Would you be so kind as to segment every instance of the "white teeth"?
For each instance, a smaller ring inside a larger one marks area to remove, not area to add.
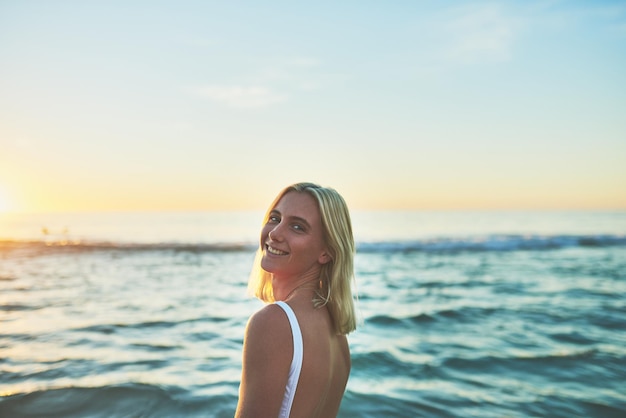
[[[268,245],[267,247],[267,251],[272,254],[277,255],[285,255],[289,253],[279,250],[275,249]]]

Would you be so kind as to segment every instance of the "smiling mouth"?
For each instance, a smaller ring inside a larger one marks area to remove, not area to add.
[[[266,245],[266,249],[270,254],[277,255],[285,255],[289,254],[289,253],[276,249],[268,245]]]

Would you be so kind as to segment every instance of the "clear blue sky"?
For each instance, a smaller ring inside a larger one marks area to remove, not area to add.
[[[371,1],[314,2],[114,1],[42,1],[0,0],[0,209],[31,211],[48,210],[153,210],[264,209],[281,187],[296,181],[313,181],[337,188],[354,208],[626,208],[626,1],[503,1],[499,2]]]

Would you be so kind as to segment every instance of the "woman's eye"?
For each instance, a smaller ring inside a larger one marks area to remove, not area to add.
[[[268,219],[269,222],[276,223],[280,222],[280,218],[277,216],[270,216]]]
[[[298,224],[295,224],[292,226],[294,230],[301,232],[305,231],[303,226]]]

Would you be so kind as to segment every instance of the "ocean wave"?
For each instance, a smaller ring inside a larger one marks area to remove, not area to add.
[[[29,251],[36,254],[41,253],[68,252],[76,253],[106,251],[140,252],[167,251],[194,253],[234,252],[249,251],[253,251],[256,247],[250,244],[240,243],[199,243],[159,242],[155,243],[113,242],[67,240],[38,240],[34,241],[24,240],[0,240],[0,252],[17,251]],[[8,276],[5,280],[12,280]]]
[[[490,236],[449,238],[435,238],[431,239],[385,242],[363,242],[358,245],[358,251],[362,253],[377,253],[416,252],[439,253],[473,252],[515,251],[552,250],[576,247],[601,247],[626,246],[626,236],[622,235],[555,235],[551,236],[531,235],[488,235]]]
[[[42,417],[45,410],[45,417],[148,417],[162,417],[183,416],[187,417],[216,416],[232,416],[237,397],[224,393],[206,398],[189,397],[188,392],[176,387],[166,387],[137,383],[130,383],[97,387],[75,387],[55,388],[40,390],[29,393],[20,393],[0,398],[0,417]]]
[[[600,247],[615,247],[626,246],[626,235],[605,235],[498,235],[459,237],[448,237],[408,240],[375,241],[371,242],[361,241],[356,244],[358,253],[404,253],[415,252],[438,253],[476,252],[531,251],[554,250],[577,247],[587,248]],[[115,251],[130,252],[159,252],[164,251],[194,253],[251,252],[257,249],[256,244],[246,243],[214,243],[158,242],[152,243],[81,241],[64,240],[56,241],[0,240],[0,252],[17,251],[29,251],[35,255],[42,253]],[[0,277],[0,280],[12,280],[13,277]]]

